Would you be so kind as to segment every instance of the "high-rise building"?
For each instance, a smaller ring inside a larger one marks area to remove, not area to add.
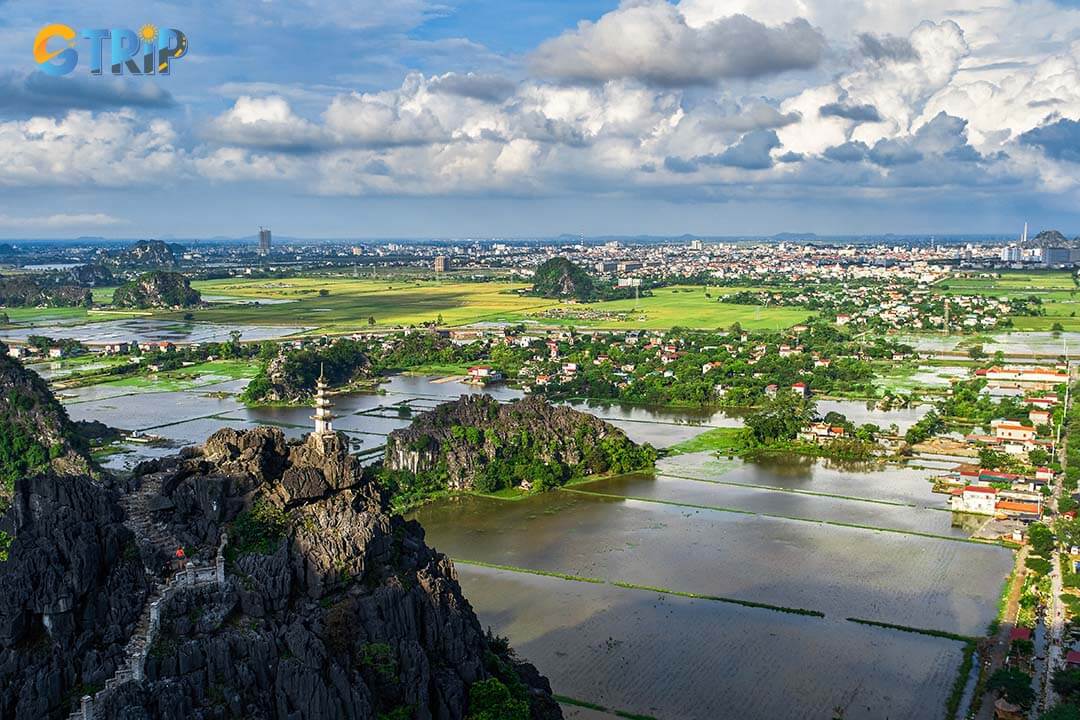
[[[268,256],[271,251],[271,231],[267,228],[260,227],[259,234],[259,244],[258,251],[260,256]]]
[[[446,256],[441,255],[434,258],[434,270],[439,273],[446,272],[450,266],[450,259]]]

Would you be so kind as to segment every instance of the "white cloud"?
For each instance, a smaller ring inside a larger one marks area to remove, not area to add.
[[[210,122],[207,127],[207,136],[216,141],[287,152],[303,152],[315,150],[329,141],[326,133],[312,123],[296,115],[286,100],[280,96],[273,95],[265,97],[240,96],[230,109]]]
[[[73,111],[59,119],[38,117],[23,121],[0,122],[0,185],[36,186],[41,185],[124,187],[139,184],[157,187],[172,180],[182,164],[182,153],[175,148],[176,134],[169,122],[163,120],[139,121],[133,111],[94,113],[87,111]]]
[[[542,44],[532,55],[531,64],[540,75],[568,80],[591,82],[630,78],[663,86],[710,85],[724,78],[753,78],[789,70],[813,68],[820,61],[825,45],[824,37],[803,18],[795,18],[771,27],[743,14],[732,14],[695,25],[689,24],[680,7],[662,0],[627,3],[594,22],[583,21],[577,28]]]
[[[63,213],[40,216],[14,216],[0,213],[0,227],[15,228],[68,229],[108,227],[127,224],[127,221],[104,213]]]

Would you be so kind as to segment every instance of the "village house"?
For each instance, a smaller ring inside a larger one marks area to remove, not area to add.
[[[486,383],[497,381],[502,379],[502,373],[493,369],[489,366],[473,366],[468,369],[468,377],[467,382],[473,384],[488,384]]]
[[[1047,410],[1037,409],[1032,409],[1029,413],[1028,418],[1032,425],[1037,426],[1050,424],[1051,413]]]
[[[795,383],[791,387],[791,391],[797,395],[801,397],[807,397],[809,394],[809,389],[806,383],[800,381]]]
[[[1034,427],[1017,422],[1000,419],[991,422],[991,426],[994,432],[994,437],[1000,440],[1012,440],[1026,442],[1035,440],[1036,435],[1036,431]]]
[[[969,485],[963,488],[954,491],[950,500],[950,506],[953,511],[973,514],[994,515],[998,491],[994,488],[977,485]]]
[[[801,441],[822,444],[845,436],[845,429],[840,426],[835,426],[822,422],[812,423],[804,430],[798,433],[798,439]]]

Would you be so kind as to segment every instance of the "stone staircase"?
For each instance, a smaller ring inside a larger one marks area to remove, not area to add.
[[[227,542],[226,534],[222,533],[214,566],[197,566],[189,560],[183,569],[164,573],[162,577],[147,570],[153,581],[133,633],[124,648],[124,661],[111,678],[106,681],[104,688],[93,695],[86,695],[81,698],[78,707],[69,716],[69,720],[94,720],[96,706],[117,687],[125,683],[142,681],[147,656],[158,632],[161,605],[170,595],[181,588],[225,583],[224,552]],[[142,478],[140,485],[135,491],[124,495],[119,501],[126,514],[125,525],[133,532],[140,543],[149,543],[153,549],[168,557],[174,557],[175,551],[182,546],[163,523],[154,522],[150,508],[151,499],[161,493],[162,476],[149,475]]]

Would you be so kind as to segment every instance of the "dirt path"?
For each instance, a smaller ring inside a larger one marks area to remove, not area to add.
[[[1026,572],[1025,563],[1028,553],[1028,546],[1024,545],[1016,554],[1013,576],[1006,603],[1005,613],[999,625],[998,632],[992,637],[980,644],[980,656],[983,660],[984,668],[981,676],[985,678],[1003,666],[1008,651],[1010,634],[1015,625],[1024,575]],[[974,717],[978,720],[993,720],[995,695],[993,692],[985,692],[982,697],[979,713]]]

